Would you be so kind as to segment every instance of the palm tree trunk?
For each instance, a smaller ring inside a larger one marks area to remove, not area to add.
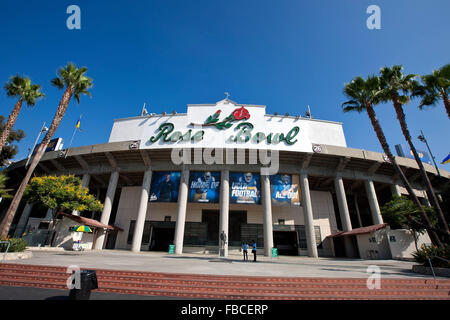
[[[430,220],[423,208],[420,202],[414,192],[409,182],[401,169],[397,163],[389,148],[388,144],[382,129],[379,123],[374,110],[371,104],[367,102],[366,109],[371,122],[378,139],[385,153],[388,157],[393,165],[395,170],[400,177],[404,184],[409,194],[413,201],[419,208],[427,223],[428,227],[428,232],[432,240],[436,245],[440,246],[442,245],[440,239],[432,229],[432,225]]]
[[[442,211],[429,179],[422,162],[419,157],[415,148],[412,142],[408,127],[407,126],[404,112],[402,106],[395,97],[393,102],[397,117],[400,123],[401,129],[405,138],[408,143],[418,165],[423,178],[423,181],[425,185],[428,197],[432,205],[439,217],[444,226],[444,229],[449,237],[450,233],[449,228]]]
[[[65,91],[59,105],[49,130],[46,135],[39,147],[31,162],[26,174],[16,193],[2,222],[0,236],[5,237],[7,236],[12,222],[25,190],[28,183],[35,169],[43,155],[46,149],[49,142],[52,138],[58,127],[65,113],[73,93],[73,87],[69,86]]]
[[[23,98],[21,97],[17,102],[14,107],[3,130],[0,137],[0,151],[1,153],[3,147],[7,141],[8,136],[9,138],[10,130],[13,128],[16,121],[20,112],[22,106]]]
[[[441,93],[441,94],[444,104],[445,107],[447,112],[448,117],[450,120],[450,103],[448,95],[444,92]]]

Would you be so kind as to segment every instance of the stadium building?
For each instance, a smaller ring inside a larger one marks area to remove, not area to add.
[[[316,256],[383,257],[380,242],[395,242],[395,237],[378,232],[386,229],[379,208],[393,196],[407,193],[386,156],[380,153],[347,147],[342,123],[288,115],[266,114],[266,106],[239,104],[227,98],[214,104],[196,104],[187,106],[187,113],[151,114],[144,112],[141,116],[114,120],[108,143],[47,152],[34,172],[38,175],[74,174],[82,177],[83,184],[104,203],[103,213],[83,212],[63,215],[58,222],[57,233],[50,241],[53,246],[70,247],[76,238],[69,230],[75,224],[85,224],[93,228],[95,232],[78,237],[88,248],[142,251],[166,251],[172,243],[177,254],[189,252],[220,252],[226,257],[230,251],[238,251],[244,241],[256,241],[259,252],[269,256],[276,247],[279,254]],[[30,241],[39,242],[51,223],[47,211],[22,202],[14,220],[11,233],[30,237]],[[398,156],[397,160],[424,205],[429,205],[416,161]],[[448,181],[450,174],[442,169],[439,176],[434,166],[424,163],[434,186],[438,188]],[[8,170],[11,180],[18,184],[25,173],[26,159],[10,166]]]

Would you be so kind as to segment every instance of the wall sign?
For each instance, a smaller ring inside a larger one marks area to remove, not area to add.
[[[190,172],[189,193],[189,202],[206,203],[219,203],[220,191],[220,172],[198,172],[194,171]]]
[[[271,184],[271,196],[273,205],[284,206],[300,206],[300,200],[299,175],[279,174],[270,176]]]
[[[236,135],[231,135],[227,140],[228,142],[241,143],[246,143],[250,141],[257,144],[265,141],[269,144],[277,144],[284,141],[287,145],[293,145],[298,141],[294,138],[300,133],[300,127],[295,126],[286,133],[273,133],[253,132],[254,126],[251,122],[243,122],[235,126]],[[203,140],[205,133],[204,129],[195,132],[191,129],[184,132],[179,131],[175,131],[175,127],[173,123],[167,122],[159,126],[157,134],[148,139],[150,143],[155,143],[159,141],[166,143],[189,142],[187,141],[197,142]],[[221,110],[218,110],[207,118],[204,124],[198,124],[190,123],[194,126],[209,127],[214,127],[219,130],[223,130],[231,128],[234,122],[242,120],[246,120],[250,119],[250,112],[243,106],[233,111],[228,117],[219,122]]]
[[[159,171],[155,171],[152,175],[152,180],[151,184],[149,202],[178,202],[178,195],[180,180],[180,172]]]
[[[230,172],[230,203],[245,204],[261,204],[260,181],[260,175],[257,173],[250,173]]]

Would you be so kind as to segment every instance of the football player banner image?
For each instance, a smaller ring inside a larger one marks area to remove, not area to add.
[[[261,204],[260,181],[260,175],[257,173],[252,173],[248,172],[246,173],[230,172],[230,203],[247,204]]]
[[[190,173],[189,192],[189,202],[212,203],[219,203],[220,189],[220,178],[221,180],[220,172],[197,172],[195,171]]]
[[[149,202],[178,202],[178,195],[180,180],[180,172],[157,171],[153,172],[150,193]]]
[[[270,177],[271,183],[271,190],[272,204],[282,206],[299,206],[300,202],[299,175],[280,174],[278,175],[273,175]]]

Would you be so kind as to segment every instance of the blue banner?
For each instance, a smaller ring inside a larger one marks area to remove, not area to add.
[[[277,175],[273,175],[270,177],[271,185],[271,196],[273,205],[290,206],[296,206],[300,205],[300,198],[299,177],[298,175],[281,174]]]
[[[230,172],[230,203],[245,204],[261,204],[260,181],[260,175],[256,173],[246,173]]]
[[[221,180],[220,172],[195,172],[190,172],[189,193],[189,202],[208,203],[219,203],[220,191],[220,178]]]
[[[152,173],[152,180],[151,184],[149,202],[178,202],[178,196],[180,180],[180,172],[157,171]]]

